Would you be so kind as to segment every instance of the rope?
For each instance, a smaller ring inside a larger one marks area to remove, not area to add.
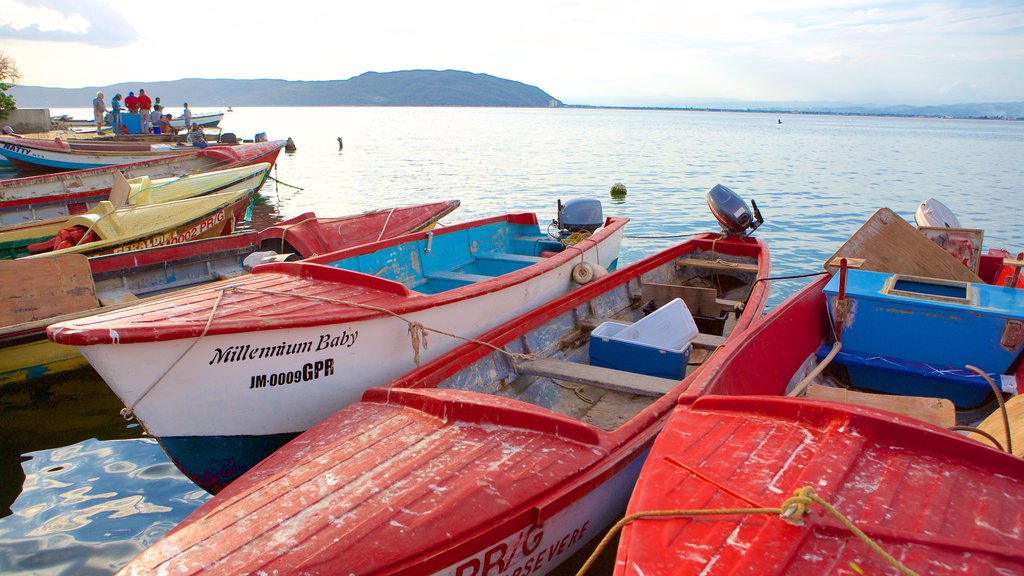
[[[842,348],[842,341],[836,341],[828,355],[819,362],[815,368],[806,376],[786,395],[790,397],[795,397],[801,395],[810,384],[832,361]]]
[[[393,214],[397,207],[392,207],[388,214],[388,215],[378,237],[377,241],[380,241],[383,237],[384,233],[391,218]]]
[[[236,286],[224,287],[222,293],[227,291],[238,292],[261,293],[286,297],[301,298],[354,307],[383,313],[387,314],[408,324],[411,341],[413,348],[415,361],[419,366],[419,348],[427,349],[426,332],[432,332],[453,338],[482,345],[504,354],[513,359],[533,359],[532,355],[509,352],[499,347],[484,341],[459,335],[428,327],[414,321],[407,319],[401,315],[388,309],[367,304],[313,295],[297,294],[280,291],[261,289],[244,288]]]
[[[212,308],[205,326],[202,332],[170,366],[150,385],[146,389],[131,405],[127,406],[120,411],[121,416],[126,420],[131,420],[134,416],[134,409],[192,349],[208,331],[211,327],[214,316],[223,298],[226,289],[221,290]]]
[[[1009,453],[997,439],[993,435],[982,429],[977,427],[964,425],[956,425],[948,428],[949,430],[956,431],[966,431],[976,433],[989,440],[996,447],[1001,451]]]
[[[1013,452],[1010,423],[1008,413],[1002,395],[1002,391],[986,373],[977,367],[972,365],[965,365],[965,368],[974,371],[983,377],[989,384],[993,390],[996,398],[1003,418],[1006,443],[1006,452],[1012,454]]]
[[[273,180],[277,184],[283,185],[290,188],[301,191],[305,189],[304,188],[288,184],[279,180],[275,177],[271,176],[268,176],[268,179]]]
[[[810,486],[798,489],[778,508],[733,508],[706,510],[660,510],[639,512],[625,516],[609,529],[587,561],[577,572],[577,576],[583,576],[594,563],[610,542],[625,525],[636,520],[649,518],[672,517],[769,514],[778,516],[783,520],[797,526],[801,525],[804,514],[808,513],[811,504],[818,504],[834,517],[846,528],[902,574],[906,576],[917,576],[917,573],[906,567],[897,559],[885,551],[866,534],[858,528],[837,510],[814,493]]]

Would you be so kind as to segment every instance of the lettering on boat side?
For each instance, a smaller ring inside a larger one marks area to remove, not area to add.
[[[585,535],[590,521],[585,521],[581,526],[553,538],[545,538],[543,525],[536,525],[518,533],[465,561],[455,567],[454,576],[525,576],[542,571],[546,568],[563,560],[562,556],[576,544],[582,544],[590,538]]]
[[[350,348],[356,343],[358,336],[358,330],[345,329],[341,334],[333,334],[327,333],[320,335],[317,341],[310,340],[291,343],[284,341],[277,345],[261,346],[253,346],[249,344],[233,345],[223,348],[218,347],[214,349],[209,365],[249,361],[314,352],[341,347]]]
[[[31,155],[32,151],[31,149],[25,148],[4,142],[3,147],[5,149],[19,154],[26,155]]]
[[[201,234],[222,223],[226,220],[225,210],[214,213],[200,222],[182,231],[172,231],[150,237],[143,241],[137,242],[116,247],[112,252],[117,253],[154,247],[158,246],[178,244],[198,238]]]
[[[295,383],[306,382],[328,376],[333,375],[334,371],[334,358],[328,358],[304,364],[301,370],[267,374],[260,374],[251,376],[249,389],[264,388],[268,386],[272,387]]]

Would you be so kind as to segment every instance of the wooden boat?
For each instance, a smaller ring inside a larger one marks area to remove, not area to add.
[[[123,569],[122,574],[151,573],[460,574],[546,574],[603,531],[623,510],[648,448],[681,394],[699,373],[714,347],[724,348],[761,314],[768,288],[769,257],[765,243],[751,238],[703,234],[604,277],[513,320],[382,388],[366,390],[361,400],[328,417],[239,478]],[[703,320],[688,313],[704,305],[712,306]]]
[[[326,254],[299,262],[281,262],[256,267],[250,276],[170,296],[145,305],[53,325],[47,335],[57,343],[75,345],[183,471],[204,488],[217,489],[298,434],[359,396],[367,387],[382,384],[457,346],[460,337],[473,337],[578,285],[574,278],[586,281],[595,266],[614,268],[626,219],[598,217],[593,234],[573,244],[582,234],[554,237],[542,231],[534,213],[517,213],[483,219]],[[437,331],[425,333],[411,326]]]
[[[120,177],[116,178],[110,201],[102,202],[84,214],[68,217],[57,217],[25,224],[0,227],[0,257],[15,258],[52,251],[56,244],[54,237],[69,226],[78,225],[88,229],[93,226],[91,221],[103,216],[96,226],[101,230],[116,234],[115,228],[105,227],[106,223],[127,216],[125,212],[117,212],[119,208],[158,204],[201,196],[213,193],[237,190],[259,190],[268,175],[271,164],[261,163],[228,169],[170,178],[153,180],[145,176],[129,180]]]
[[[258,261],[291,258],[303,258],[430,228],[460,205],[456,199],[442,202],[397,207],[332,218],[318,218],[312,213],[306,213],[260,231],[247,231],[225,236],[91,258],[76,254],[43,259],[32,259],[0,262],[0,315],[7,324],[0,329],[0,386],[50,375],[88,365],[76,348],[51,342],[46,337],[46,327],[51,324],[130,305],[178,290],[245,274],[251,269],[254,256]]]
[[[77,170],[137,162],[164,157],[191,153],[196,150],[193,146],[181,143],[116,143],[80,140],[63,140],[59,138],[52,141],[10,136],[0,136],[0,153],[13,165],[22,171],[60,171]],[[211,144],[211,148],[229,145]]]
[[[180,176],[202,172],[227,169],[264,162],[273,165],[286,141],[275,141],[202,149],[168,157],[127,164],[52,174],[45,174],[0,180],[0,225],[6,226],[83,213],[96,205],[99,201],[108,199],[116,173],[130,179],[147,176],[153,179]]]
[[[954,410],[954,402],[939,396],[953,384],[955,399],[966,380],[981,377],[963,365],[970,362],[992,373],[993,381],[1015,389],[1024,383],[1020,341],[1013,346],[1004,333],[1024,311],[1024,292],[1009,287],[972,285],[978,293],[998,292],[983,312],[965,302],[952,309],[947,301],[926,299],[912,284],[890,298],[859,285],[862,271],[850,270],[837,308],[839,274],[813,281],[750,328],[684,396],[651,450],[626,513],[631,517],[656,511],[741,509],[732,515],[694,517],[690,515],[637,518],[626,525],[620,539],[615,575],[756,573],[760,574],[897,573],[893,566],[815,504],[797,526],[777,517],[744,513],[742,509],[776,507],[806,485],[911,570],[923,574],[1020,573],[1024,568],[1023,538],[1015,503],[1024,496],[1024,461],[947,429],[982,419],[997,403]],[[883,375],[887,381],[917,382],[884,395],[857,386],[862,361],[863,331],[873,329],[873,337],[886,348],[874,358],[899,357],[922,343],[945,356],[943,361],[890,362]],[[894,257],[907,259],[908,264],[944,268],[946,263],[919,259],[910,243]],[[959,282],[917,277],[923,286],[955,286]],[[969,362],[956,359],[968,346],[975,349]],[[973,315],[1005,318],[1002,324],[967,317]],[[919,384],[922,373],[929,372],[931,389]],[[880,260],[865,253],[868,268]],[[822,357],[823,348],[837,353]],[[921,325],[941,317],[946,321]]]
[[[63,231],[78,230],[77,240],[65,247],[57,243],[58,249],[28,256],[23,258],[45,258],[54,255],[77,253],[93,256],[123,252],[231,234],[237,222],[244,220],[245,214],[255,192],[252,188],[247,188],[214,193],[192,198],[155,204],[125,206],[118,209],[108,200],[88,212],[69,218]],[[63,236],[58,233],[57,242]]]

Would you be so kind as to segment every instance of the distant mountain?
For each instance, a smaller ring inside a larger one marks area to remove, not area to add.
[[[477,106],[504,107],[557,107],[563,104],[537,87],[489,75],[458,71],[411,70],[385,73],[368,72],[347,80],[325,81],[293,81],[277,80],[185,79],[163,82],[138,82],[72,89],[25,86],[17,86],[9,90],[20,108],[60,107],[90,107],[96,91],[104,91],[108,101],[117,93],[126,94],[144,87],[150,96],[160,96],[167,105],[180,106],[184,101],[193,106]]]
[[[719,100],[690,98],[645,105],[621,106],[566,105],[539,88],[516,81],[462,71],[411,70],[384,73],[368,72],[346,80],[322,81],[290,81],[270,79],[241,80],[225,79],[185,79],[163,82],[138,82],[70,89],[27,86],[16,86],[10,90],[20,108],[89,108],[97,90],[102,90],[110,100],[116,92],[123,94],[143,88],[152,96],[160,96],[168,105],[176,107],[187,101],[193,107],[260,106],[454,106],[620,108],[692,110],[717,110],[788,113],[1007,119],[1024,120],[1024,102],[975,103],[929,106],[890,106],[858,105],[842,102],[786,102]]]

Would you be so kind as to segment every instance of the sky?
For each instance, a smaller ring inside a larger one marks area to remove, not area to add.
[[[75,88],[195,78],[342,80],[370,71],[383,72],[418,69],[451,69],[490,74],[536,86],[567,104],[626,106],[672,106],[707,101],[811,102],[924,105],[1024,100],[1024,0],[907,1],[799,0],[521,0],[498,3],[485,0],[288,0],[180,0],[158,4],[105,0],[0,0],[0,51],[16,61],[22,85]]]

